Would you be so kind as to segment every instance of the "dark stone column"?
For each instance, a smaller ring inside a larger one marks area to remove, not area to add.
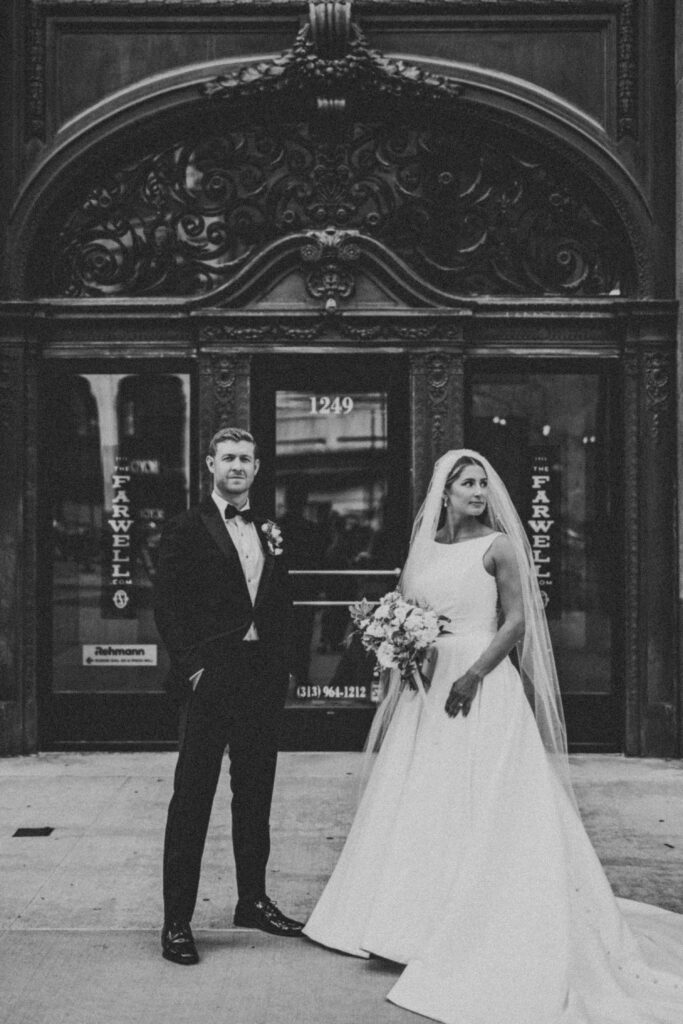
[[[464,357],[461,350],[449,348],[418,350],[411,353],[410,362],[412,507],[415,514],[425,495],[435,461],[449,449],[462,447],[464,443]]]
[[[679,685],[677,675],[677,621],[676,452],[674,319],[649,317],[643,310],[631,324],[624,366],[625,432],[626,605],[625,609],[627,753],[648,756],[675,756],[679,755]]]
[[[640,519],[639,456],[638,441],[640,429],[639,404],[639,363],[638,350],[634,338],[629,338],[622,363],[623,433],[624,456],[623,468],[624,532],[624,596],[623,619],[624,652],[623,667],[624,675],[625,739],[624,748],[626,755],[637,756],[641,751],[641,681],[642,673],[640,657],[641,646],[639,637],[640,619]]]
[[[201,471],[211,438],[216,431],[223,427],[234,426],[250,429],[250,388],[251,356],[245,352],[233,353],[223,331],[216,327],[206,327],[200,333],[199,372],[199,460],[202,489],[208,485],[208,476]]]
[[[18,336],[0,339],[0,526],[0,755],[32,753],[37,749],[37,641],[38,627],[36,609],[36,378],[35,353],[31,345]]]
[[[675,361],[672,347],[654,346],[648,337],[641,359],[641,377],[643,416],[639,449],[641,453],[644,525],[642,596],[644,600],[647,641],[645,663],[647,675],[646,712],[642,724],[643,752],[650,756],[674,756],[678,754],[678,690],[676,666],[676,635],[677,553],[675,519],[676,500],[675,391]]]

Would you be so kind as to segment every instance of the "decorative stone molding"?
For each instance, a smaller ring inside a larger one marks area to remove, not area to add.
[[[635,344],[627,342],[622,363],[622,375],[624,447],[623,484],[624,520],[624,688],[625,714],[625,746],[627,755],[638,756],[641,752],[640,724],[641,720],[640,697],[641,675],[640,671],[639,610],[640,577],[639,506],[640,491],[638,478],[640,418],[639,413],[639,353]]]
[[[14,418],[16,387],[16,382],[13,378],[13,366],[7,351],[0,349],[0,434],[6,437]]]
[[[541,320],[534,318],[513,320],[508,316],[476,324],[476,340],[495,341],[530,342],[534,341],[555,342],[573,344],[580,342],[596,343],[615,339],[617,331],[613,320],[596,320],[592,322],[574,322]]]
[[[200,413],[199,459],[201,464],[207,451],[210,439],[217,430],[227,426],[238,426],[248,429],[250,417],[250,356],[245,354],[233,354],[210,350],[200,352],[200,397],[199,401]],[[203,341],[207,346],[214,342],[220,348],[220,332],[213,333],[210,328],[204,328]]]
[[[448,411],[447,400],[448,396],[449,370],[447,359],[441,354],[434,354],[427,359],[426,375],[427,393],[430,422],[430,447],[434,452],[443,450],[445,441],[446,421]]]
[[[638,101],[638,34],[637,30],[639,13],[637,0],[624,0],[619,10],[617,22],[617,135],[620,140],[625,137],[635,138],[637,133]]]
[[[240,0],[222,0],[220,7],[214,0],[123,0],[29,0],[27,7],[27,52],[26,87],[28,114],[26,129],[28,137],[45,140],[46,25],[45,12],[90,12],[101,17],[112,11],[120,12],[122,6],[129,6],[132,12],[157,12],[172,8],[175,12],[212,17],[241,5]],[[336,83],[338,73],[345,65],[332,63],[348,61],[354,39],[351,20],[351,0],[313,0],[309,5],[309,21],[306,36],[319,60],[316,71],[315,95],[318,108],[334,112],[345,105]],[[638,43],[639,0],[624,0],[617,8],[617,137],[635,137],[637,131]],[[593,13],[596,5],[593,0],[513,0],[499,0],[506,13],[515,6],[551,12],[566,8]],[[268,72],[263,61],[242,74],[242,80],[224,79],[225,93],[246,83],[249,78],[261,85],[271,78],[278,79],[289,65],[279,64]],[[449,6],[470,14],[491,14],[497,5],[496,0],[450,0]],[[389,70],[380,63],[374,67],[381,77],[387,74],[393,88],[402,77],[409,78],[416,70],[395,61],[395,68]],[[253,6],[273,10],[274,3],[255,1]],[[406,0],[410,6],[425,8],[423,0]],[[276,7],[300,7],[300,2],[285,3],[281,1]],[[423,86],[441,88],[439,81],[425,82]],[[365,5],[372,7],[372,0],[365,0]]]
[[[301,248],[300,255],[304,264],[313,264],[313,269],[304,276],[307,290],[313,298],[324,300],[324,313],[329,314],[337,311],[340,300],[348,300],[355,292],[355,278],[349,265],[360,261],[361,250],[356,240],[358,235],[357,231],[348,232],[331,228],[324,231],[311,231],[307,233],[308,239]]]
[[[204,132],[178,127],[177,141],[166,150],[154,150],[141,132],[131,164],[114,167],[81,193],[73,209],[46,216],[38,237],[58,240],[43,257],[35,246],[35,263],[26,276],[22,248],[18,245],[22,282],[32,275],[36,294],[45,294],[45,280],[55,279],[50,294],[72,297],[201,296],[229,286],[266,253],[272,242],[310,231],[352,231],[384,248],[386,257],[411,277],[408,288],[388,293],[407,305],[449,306],[469,295],[652,295],[654,266],[649,222],[608,173],[546,131],[489,106],[468,104],[458,82],[372,51],[351,18],[351,0],[311,0],[310,17],[292,48],[274,60],[261,62],[205,84],[220,122],[223,99],[245,101],[231,107],[231,117],[248,118],[246,130]],[[353,265],[303,266],[296,267],[309,294],[332,310],[350,301],[357,284]],[[28,7],[30,75],[34,127],[44,133],[44,18],[56,5],[32,0]],[[345,116],[331,127],[319,114],[321,96],[344,101]],[[637,0],[613,1],[615,14],[637,24]],[[619,49],[624,67],[633,67],[634,34],[627,31]],[[259,297],[240,286],[224,303],[238,307]],[[430,126],[426,150],[421,150],[426,109]],[[104,16],[108,3],[85,5]],[[468,5],[489,12],[493,3]],[[552,10],[566,0],[546,0]],[[341,163],[335,159],[338,142],[343,150]],[[572,11],[592,3],[571,2]]]
[[[665,437],[669,434],[669,422],[673,399],[673,379],[674,371],[672,354],[667,351],[651,351],[644,354],[643,361],[644,383],[647,410],[649,415],[649,429],[656,446],[660,445]]]
[[[412,460],[413,504],[417,505],[418,495],[424,495],[435,461],[448,449],[462,446],[464,439],[464,358],[461,351],[426,350],[411,352],[410,361],[412,431]]]
[[[317,69],[317,76],[321,79],[316,97],[318,110],[333,122],[346,110],[346,100],[343,90],[339,88],[339,76],[333,69],[340,69],[349,52],[352,36],[351,9],[351,0],[309,0],[309,13],[310,37],[320,62]]]
[[[35,690],[37,681],[36,550],[37,523],[36,508],[36,477],[37,443],[35,377],[35,353],[32,345],[17,337],[0,342],[0,473],[3,483],[0,493],[0,702],[7,702],[5,709],[6,736],[0,741],[9,744],[1,753],[26,753],[35,749]]]
[[[585,174],[568,174],[563,153],[555,155],[509,128],[470,116],[461,123],[442,128],[436,120],[427,130],[410,122],[392,123],[386,110],[371,122],[351,122],[331,140],[312,123],[256,124],[215,135],[186,135],[163,151],[153,151],[91,183],[73,208],[45,233],[56,238],[48,270],[56,293],[67,297],[160,295],[192,297],[235,286],[234,304],[241,305],[245,280],[256,278],[264,259],[269,269],[280,259],[294,265],[287,239],[299,246],[298,269],[309,291],[330,313],[353,295],[362,250],[367,247],[388,276],[425,297],[419,304],[448,305],[470,295],[610,295],[628,293],[634,274],[627,240],[616,216]],[[44,288],[43,265],[34,272]]]
[[[672,319],[661,319],[645,314],[629,321],[622,362],[623,440],[624,574],[624,686],[626,710],[626,753],[634,755],[676,756],[677,728],[673,694],[675,617],[672,598],[675,591],[676,563],[674,510],[675,500],[674,346],[675,326]],[[649,499],[656,492],[657,501]]]
[[[632,271],[633,280],[622,286],[621,294],[653,295],[655,281],[652,254],[652,242],[648,227],[634,215],[634,209],[626,201],[622,190],[609,175],[601,173],[595,165],[576,147],[570,147],[556,138],[544,135],[542,141],[537,128],[528,124],[517,123],[514,128],[517,135],[528,138],[535,147],[540,143],[547,152],[552,154],[563,167],[566,175],[579,177],[592,182],[592,187],[597,187],[603,201],[607,201],[617,216],[617,221],[625,233],[624,244],[632,253],[634,264]],[[507,116],[494,108],[488,108],[482,115],[482,120],[486,123],[504,130],[508,122]]]
[[[351,37],[351,13],[352,5],[351,0],[309,0],[309,21],[311,29],[311,37],[318,54],[324,61],[342,57],[347,53]]]
[[[639,471],[642,493],[640,503],[641,570],[639,595],[647,639],[646,651],[641,648],[641,710],[641,748],[658,756],[675,756],[678,752],[678,735],[675,648],[677,625],[673,598],[677,584],[674,510],[676,502],[676,447],[674,405],[675,356],[673,349],[674,330],[667,345],[652,342],[658,332],[655,325],[643,324],[642,350],[640,358],[641,426],[639,442]]]
[[[26,16],[26,49],[27,53],[26,84],[26,107],[27,111],[26,132],[26,139],[36,139],[43,143],[46,138],[46,103],[45,92],[46,70],[46,26],[44,6],[37,0],[29,0]]]
[[[41,639],[43,635],[40,614],[39,584],[41,569],[39,552],[41,523],[39,511],[40,448],[39,381],[40,344],[33,338],[24,348],[21,357],[23,410],[21,408],[21,428],[25,442],[19,449],[22,466],[23,485],[22,496],[23,507],[21,565],[23,601],[20,645],[21,655],[21,686],[23,691],[22,722],[22,753],[35,752],[38,748],[38,699]]]
[[[314,0],[309,6],[311,21],[301,28],[292,47],[273,60],[257,62],[201,85],[201,94],[217,100],[235,102],[251,97],[271,104],[283,96],[296,97],[303,110],[311,113],[311,100],[315,98],[315,109],[324,113],[343,113],[351,95],[362,104],[367,95],[382,94],[385,99],[391,98],[435,103],[451,100],[461,93],[461,85],[445,76],[433,74],[418,66],[385,56],[370,47],[358,25],[350,21],[351,0]]]
[[[200,324],[198,331],[198,340],[202,348],[251,345],[281,343],[297,344],[335,338],[362,343],[399,342],[418,349],[425,344],[444,343],[448,346],[461,340],[462,332],[458,313],[451,316],[420,316],[418,323],[411,317],[391,316],[304,315],[292,317],[282,317],[275,315],[255,321],[247,315],[236,317],[232,315],[220,323]]]
[[[209,367],[213,401],[213,427],[214,431],[230,425],[236,422],[236,418],[249,420],[245,406],[245,396],[238,387],[249,377],[249,356],[212,355]]]

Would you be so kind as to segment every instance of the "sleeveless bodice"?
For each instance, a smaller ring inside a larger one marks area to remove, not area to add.
[[[473,633],[494,634],[497,629],[498,602],[496,580],[484,569],[483,558],[498,534],[494,533],[453,544],[444,544],[433,541],[427,551],[420,569],[414,578],[412,590],[409,598],[432,608],[439,614],[446,616],[450,621],[444,624],[445,632],[464,637]]]

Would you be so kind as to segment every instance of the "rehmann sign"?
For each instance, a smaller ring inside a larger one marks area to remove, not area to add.
[[[94,644],[82,646],[82,662],[84,666],[118,666],[122,665],[157,666],[157,644]]]

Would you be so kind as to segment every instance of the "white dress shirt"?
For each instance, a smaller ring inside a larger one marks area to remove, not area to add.
[[[212,496],[237,550],[247,584],[250,596],[253,604],[255,600],[265,560],[263,549],[254,523],[247,523],[240,515],[226,520],[224,514],[228,502],[214,490]],[[255,625],[253,621],[243,640],[250,641],[259,640]],[[250,509],[248,501],[242,509]]]

